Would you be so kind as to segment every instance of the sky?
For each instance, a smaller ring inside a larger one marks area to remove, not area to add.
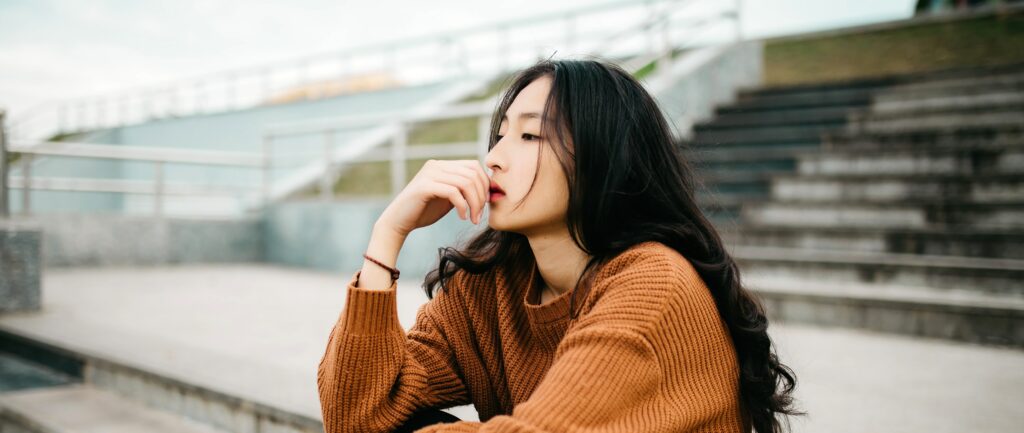
[[[493,2],[477,0],[433,0],[429,1],[265,0],[231,1],[221,0],[0,0],[0,108],[7,110],[9,119],[50,101],[89,96],[192,77],[238,67],[250,66],[375,43],[402,39],[576,8],[608,0],[530,0]],[[750,39],[909,18],[912,14],[913,0],[741,0],[743,32]]]

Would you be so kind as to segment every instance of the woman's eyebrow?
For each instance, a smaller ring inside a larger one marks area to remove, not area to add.
[[[518,115],[519,119],[541,118],[541,113],[535,112],[525,112]],[[503,120],[507,120],[508,116],[504,113],[501,118]]]

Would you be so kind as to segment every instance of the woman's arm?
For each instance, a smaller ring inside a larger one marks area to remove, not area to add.
[[[440,291],[434,298],[419,308],[414,326],[406,334],[398,321],[396,296],[397,282],[390,282],[390,274],[374,262],[364,261],[364,267],[348,282],[346,304],[329,337],[327,347],[318,367],[318,386],[325,433],[364,431],[387,432],[402,424],[416,410],[427,407],[448,407],[469,403],[469,396],[445,337],[433,316],[436,306],[448,300],[447,291]],[[367,254],[392,267],[404,238],[375,229]]]

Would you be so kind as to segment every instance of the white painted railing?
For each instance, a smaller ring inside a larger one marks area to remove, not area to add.
[[[631,53],[664,51],[674,37],[671,33],[686,30],[672,25],[670,19],[673,12],[688,4],[695,4],[694,9],[708,9],[708,5],[718,5],[718,12],[729,16],[738,24],[738,0],[699,2],[692,0],[614,0],[573,10],[536,16],[426,36],[306,56],[286,61],[227,71],[110,94],[49,102],[12,115],[9,124],[11,136],[24,139],[50,139],[56,135],[121,126],[154,119],[184,116],[299,100],[324,98],[367,87],[411,85],[482,74],[493,75],[548,56],[558,47],[562,55],[598,52],[607,56]],[[633,24],[642,21],[653,24],[642,31],[631,31]]]
[[[162,204],[166,195],[232,195],[244,200],[246,210],[259,210],[275,198],[271,173],[276,158],[273,154],[274,140],[295,135],[318,135],[323,137],[322,168],[319,181],[321,197],[330,199],[338,177],[345,166],[369,161],[390,161],[391,189],[394,195],[406,184],[406,160],[414,159],[459,157],[474,154],[482,161],[487,152],[489,123],[495,102],[495,96],[482,102],[433,107],[433,111],[390,112],[317,119],[273,125],[264,130],[262,151],[254,153],[191,150],[24,139],[13,140],[5,147],[0,145],[0,161],[6,161],[6,153],[21,153],[22,176],[9,178],[6,164],[0,163],[0,211],[7,212],[7,189],[16,188],[22,191],[22,212],[31,213],[31,190],[88,191],[154,195],[154,215],[163,216]],[[623,29],[604,33],[587,52],[597,52],[598,48],[608,48],[600,55],[611,58],[620,46],[633,55],[633,60],[622,66],[633,73],[655,61],[657,73],[672,79],[672,54],[682,48],[692,48],[693,35],[715,23],[732,20],[738,27],[738,2],[731,3],[735,9],[727,8],[681,19],[675,13],[693,2],[688,0],[651,0],[640,4],[649,14]],[[33,157],[46,155],[72,157],[150,161],[157,167],[153,180],[48,178],[32,176],[31,164]],[[169,184],[164,177],[164,164],[183,163],[245,167],[261,170],[261,184],[252,188],[222,187],[182,183]],[[477,141],[409,146],[407,133],[418,123],[467,117],[477,119]],[[382,126],[392,145],[383,149],[378,142],[371,142],[366,146],[338,146],[333,137],[339,130],[364,125]],[[637,6],[637,2],[614,2],[563,15],[565,19],[599,11],[615,11],[628,5]],[[690,37],[681,40],[673,34],[673,26],[683,26]],[[645,50],[627,42],[637,37],[646,42]],[[528,26],[527,22],[510,22],[498,27],[507,30],[515,25]],[[567,46],[574,46],[577,33],[573,31],[568,38]],[[484,29],[474,29],[463,32],[480,32]],[[0,134],[1,140],[11,134]]]

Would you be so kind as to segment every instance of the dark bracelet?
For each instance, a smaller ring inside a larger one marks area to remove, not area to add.
[[[391,275],[392,281],[397,281],[399,277],[400,272],[398,269],[390,267],[379,261],[375,259],[370,257],[364,252],[363,257],[380,266],[388,270]]]

